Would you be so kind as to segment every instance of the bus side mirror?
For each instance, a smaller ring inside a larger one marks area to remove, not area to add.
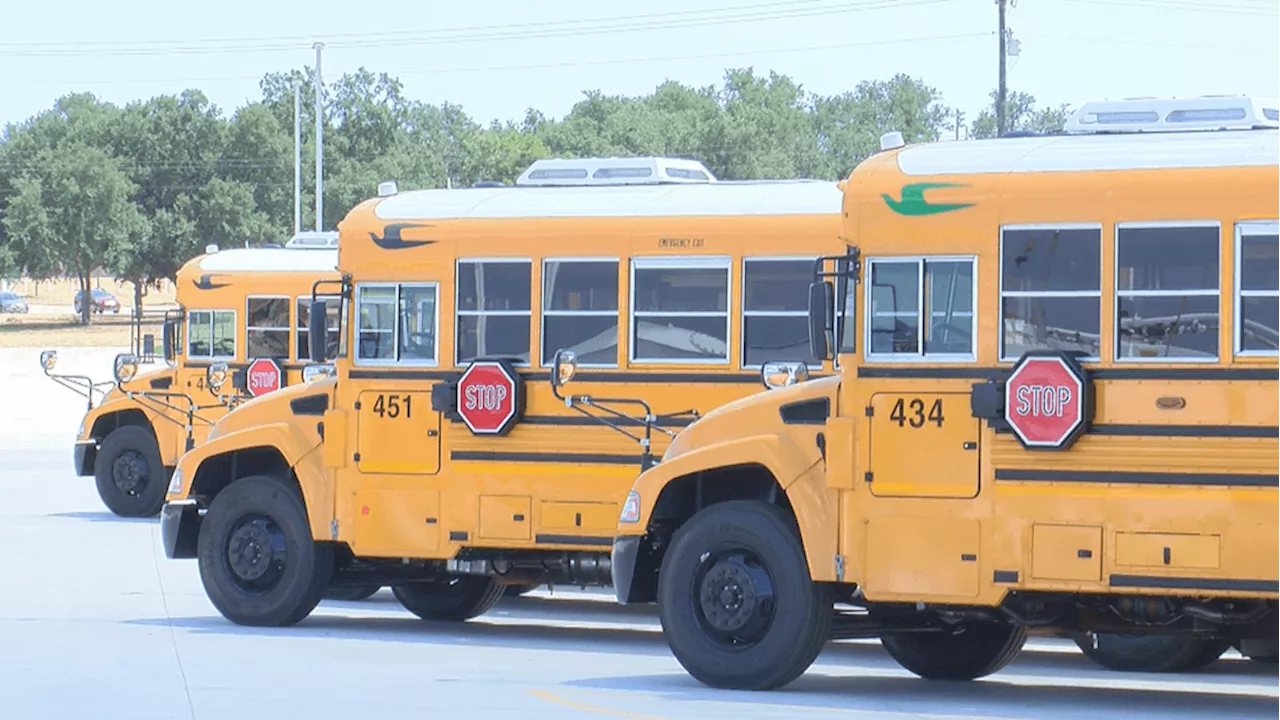
[[[560,349],[555,353],[551,378],[553,390],[557,390],[570,382],[577,373],[577,361],[576,354],[573,350]]]
[[[308,327],[309,337],[309,350],[310,360],[314,363],[325,363],[327,346],[327,304],[321,300],[310,302]]]
[[[162,327],[162,350],[164,358],[166,362],[173,362],[175,358],[175,341],[176,323],[167,320]]]
[[[816,361],[823,361],[830,358],[831,345],[829,328],[831,327],[830,316],[834,303],[834,291],[831,283],[824,281],[810,283],[808,295],[808,334],[810,353]]]

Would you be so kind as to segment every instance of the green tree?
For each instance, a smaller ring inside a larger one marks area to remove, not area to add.
[[[1070,105],[1065,104],[1052,108],[1035,108],[1036,100],[1032,94],[1014,91],[1006,93],[1006,132],[1033,132],[1043,134],[1049,134],[1061,131],[1071,113]],[[996,110],[998,106],[998,91],[991,91],[991,106],[981,112],[971,125],[970,136],[974,138],[994,138],[997,133]]]
[[[77,143],[64,143],[39,151],[35,157],[36,164],[13,179],[14,193],[8,204],[3,222],[10,242],[24,268],[33,275],[44,276],[57,271],[78,278],[82,297],[87,299],[91,286],[91,274],[130,252],[136,240],[147,232],[145,220],[131,198],[137,189],[112,157],[100,148]],[[89,324],[91,303],[81,302],[81,323]]]
[[[908,143],[934,141],[938,139],[950,111],[942,104],[940,92],[921,81],[899,73],[887,81],[872,80],[860,82],[853,91],[830,97],[820,97],[815,100],[815,124],[819,145],[827,159],[828,175],[844,177],[862,160],[879,150],[879,139],[885,132],[900,131]]]

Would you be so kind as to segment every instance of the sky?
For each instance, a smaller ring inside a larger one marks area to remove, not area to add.
[[[852,90],[858,82],[906,73],[940,90],[946,105],[964,111],[967,124],[988,104],[998,73],[996,0],[652,0],[636,5],[578,0],[376,0],[226,0],[185,3],[173,0],[59,0],[54,4],[10,1],[0,15],[0,124],[19,122],[47,108],[62,94],[86,91],[118,104],[198,87],[227,114],[260,96],[258,82],[264,74],[315,65],[314,41],[325,42],[321,67],[327,81],[362,67],[400,77],[408,97],[430,103],[455,102],[481,123],[522,118],[529,107],[560,118],[588,91],[643,96],[668,79],[695,86],[720,85],[727,67],[785,74],[812,92],[829,95]],[[1040,105],[1079,104],[1094,99],[1222,94],[1280,97],[1280,8],[1275,0],[1015,0],[1006,13],[1019,52],[1008,60],[1008,88],[1033,94]]]

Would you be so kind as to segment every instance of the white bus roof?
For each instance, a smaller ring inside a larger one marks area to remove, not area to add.
[[[897,163],[903,174],[917,176],[960,174],[985,174],[1225,167],[1236,166],[1275,166],[1280,155],[1280,131],[1273,129],[1146,133],[1037,136],[925,144],[906,147],[897,153]]]
[[[574,187],[519,187],[408,191],[377,202],[374,215],[383,220],[499,218],[592,218],[839,214],[841,207],[842,193],[833,181],[804,180],[800,181],[718,182],[699,184]]]
[[[203,271],[230,272],[336,272],[338,253],[337,249],[241,248],[221,251],[197,258],[199,269]]]

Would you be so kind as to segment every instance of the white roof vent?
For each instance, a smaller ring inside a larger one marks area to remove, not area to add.
[[[1137,98],[1114,101],[1096,101],[1087,103],[1069,118],[1064,129],[1069,134],[1125,133],[1274,128],[1280,128],[1280,102],[1274,99],[1259,99],[1246,96],[1203,96],[1192,98]]]
[[[329,249],[338,247],[338,231],[303,231],[294,235],[284,246],[288,249]]]
[[[219,248],[217,244],[207,244],[205,247],[205,254],[213,254],[218,252]]]
[[[377,195],[380,197],[388,197],[398,194],[398,186],[395,180],[384,180],[377,185]]]
[[[716,182],[714,175],[700,162],[686,159],[657,157],[612,158],[553,158],[537,160],[516,179],[516,186],[596,186],[674,184],[703,184]]]
[[[898,131],[891,131],[882,135],[880,139],[880,148],[882,151],[900,148],[905,146],[905,140],[903,134]]]

